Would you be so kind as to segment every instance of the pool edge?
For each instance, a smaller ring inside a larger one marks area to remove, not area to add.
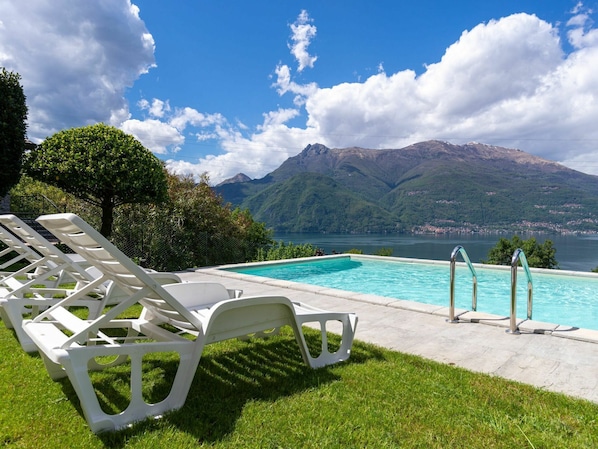
[[[188,270],[200,273],[204,272],[212,275],[255,283],[336,297],[340,297],[354,301],[439,316],[449,317],[448,306],[431,305],[414,301],[391,298],[370,294],[352,292],[344,290],[258,276],[230,271],[234,267],[295,263],[298,259],[286,259],[274,261],[257,262],[242,264],[233,264]],[[526,319],[516,318],[520,333],[531,334],[541,334],[591,343],[598,343],[598,330],[580,328],[556,323],[549,323]],[[457,309],[455,314],[459,322],[468,323],[476,323],[494,326],[508,330],[510,317],[470,311],[466,309]],[[389,256],[338,254],[334,255],[303,258],[300,261],[321,260],[325,258],[363,258],[377,260],[387,260]],[[392,259],[416,263],[423,262],[449,266],[449,261],[392,257]],[[596,277],[596,273],[585,273],[566,270],[567,271],[556,271],[552,274],[577,275],[584,277],[588,275]],[[491,268],[510,270],[509,266],[497,266]],[[555,271],[537,268],[531,270],[540,272]]]

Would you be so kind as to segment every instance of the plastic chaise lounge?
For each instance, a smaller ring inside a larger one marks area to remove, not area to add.
[[[36,251],[29,245],[4,227],[0,225],[0,239],[7,247],[0,254],[1,255],[9,254],[13,253],[14,255],[11,259],[2,265],[3,269],[19,262],[23,266],[15,271],[3,271],[0,277],[0,287],[7,289],[22,291],[30,288],[34,285],[43,285],[44,288],[56,288],[59,284],[58,278],[60,277],[63,267]]]
[[[59,287],[66,272],[71,280],[76,280],[79,287],[95,278],[70,257],[68,257],[46,240],[47,246],[42,247],[41,243],[33,245],[28,241],[24,241],[15,230],[21,225],[28,227],[22,221],[13,215],[0,215],[0,237],[7,248],[4,252],[8,253],[12,252],[18,254],[9,261],[10,265],[20,261],[25,265],[16,271],[6,273],[0,280],[0,316],[6,327],[14,330],[23,348],[29,352],[35,351],[36,347],[28,338],[21,328],[21,321],[24,314],[35,315],[46,308],[60,301],[54,296],[65,296],[73,293],[73,289]],[[87,296],[81,295],[82,300],[81,305],[89,307],[92,312],[98,314],[100,300]]]
[[[24,258],[30,261],[31,268],[23,267],[29,278],[39,277],[46,270],[52,269],[61,264],[64,260],[76,263],[85,269],[90,266],[79,254],[72,254],[62,253],[53,243],[49,241],[26,223],[16,216],[12,214],[1,214],[0,219],[1,229],[6,233],[7,229],[12,239],[9,243],[19,246],[25,246],[27,255]],[[77,281],[80,277],[76,274],[71,279],[69,276],[69,270],[59,272],[54,281],[55,286],[66,282]],[[20,251],[15,246],[14,251]],[[49,248],[54,248],[54,251],[49,251]],[[17,237],[16,241],[13,239]]]
[[[28,352],[35,352],[37,348],[22,329],[21,321],[24,315],[36,316],[39,312],[60,301],[54,296],[71,296],[70,305],[88,308],[88,319],[97,318],[106,306],[119,302],[124,294],[110,281],[99,281],[100,273],[79,254],[64,253],[44,237],[13,214],[0,215],[0,236],[5,244],[29,262],[26,266],[0,279],[0,315],[7,328],[13,329],[23,349]],[[181,282],[180,278],[174,273],[151,272],[151,276],[161,284]],[[60,286],[67,282],[74,283],[74,287],[66,288]]]
[[[313,368],[329,365],[349,358],[357,320],[355,314],[320,311],[279,296],[260,296],[233,298],[228,290],[219,284],[185,282],[180,284],[160,285],[83,220],[74,214],[58,214],[39,217],[39,222],[103,273],[103,277],[116,283],[129,296],[94,320],[81,320],[67,310],[69,298],[43,312],[32,320],[25,321],[23,327],[37,346],[51,377],[55,379],[67,376],[76,391],[85,417],[93,432],[118,429],[148,417],[156,417],[184,405],[205,345],[222,340],[257,335],[287,325],[292,328],[304,361]],[[102,409],[90,377],[90,370],[97,370],[123,362],[130,363],[130,401],[127,407],[119,413],[111,414]],[[142,397],[142,359],[148,353],[178,353],[179,362],[169,393],[163,400],[150,404]],[[322,335],[322,353],[316,357],[310,355],[301,326],[307,322],[320,323]],[[343,326],[342,341],[338,351],[329,353],[326,341],[326,325],[328,321],[341,322]],[[120,314],[136,303],[144,306],[138,318],[116,319]],[[106,365],[100,365],[100,356],[109,356],[112,362]],[[124,337],[113,337],[114,329],[118,329]]]

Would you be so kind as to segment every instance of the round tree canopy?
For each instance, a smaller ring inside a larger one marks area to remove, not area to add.
[[[37,148],[29,153],[25,163],[26,173],[33,178],[59,188],[101,208],[102,212],[102,234],[108,237],[111,232],[114,207],[127,203],[159,203],[167,198],[167,185],[166,174],[162,163],[135,138],[116,128],[101,123],[94,125],[61,131],[48,138]]]
[[[26,171],[32,177],[60,188],[76,196],[99,206],[109,197],[114,206],[126,203],[137,203],[160,202],[166,198],[167,192],[166,178],[163,165],[155,156],[133,137],[116,128],[101,123],[94,125],[61,131],[48,138],[35,150],[30,153],[26,162]]]

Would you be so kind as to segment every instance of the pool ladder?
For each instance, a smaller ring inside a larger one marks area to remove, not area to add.
[[[458,255],[461,254],[464,261],[467,265],[472,275],[472,310],[475,311],[477,307],[477,274],[465,250],[462,246],[458,245],[452,251],[450,259],[450,296],[449,317],[447,321],[451,323],[458,323],[459,319],[455,317],[455,282],[456,260]]]
[[[514,334],[520,334],[516,318],[516,294],[518,265],[520,261],[527,277],[527,319],[532,319],[533,291],[533,284],[530,269],[525,255],[522,249],[519,248],[514,251],[511,261],[511,290],[510,313],[510,323],[509,328],[506,332]],[[477,307],[477,275],[475,269],[463,247],[460,244],[453,249],[450,259],[450,294],[449,315],[448,322],[453,323],[458,323],[459,319],[455,317],[455,276],[457,256],[460,254],[467,265],[472,275],[472,311],[476,311]]]
[[[522,249],[519,248],[514,251],[511,262],[511,292],[510,315],[510,326],[507,332],[514,334],[519,334],[519,329],[516,322],[516,291],[517,281],[518,263],[520,260],[527,277],[527,318],[528,320],[532,318],[533,286],[532,278],[529,266],[525,255]]]

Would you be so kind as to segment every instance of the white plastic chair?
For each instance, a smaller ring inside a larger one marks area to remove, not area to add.
[[[133,422],[179,408],[184,404],[205,344],[232,338],[244,337],[288,325],[292,328],[305,362],[314,368],[349,359],[357,319],[354,314],[326,312],[293,303],[285,297],[274,296],[230,298],[237,294],[215,284],[195,283],[160,285],[90,226],[75,214],[58,214],[39,217],[38,221],[103,273],[103,279],[112,281],[129,296],[96,320],[80,320],[67,310],[70,298],[65,299],[24,324],[24,329],[38,347],[50,375],[53,379],[68,376],[79,398],[83,412],[91,429],[96,432],[121,428]],[[109,366],[128,360],[131,368],[131,399],[127,408],[118,414],[110,414],[102,410],[90,378],[89,370],[104,368],[96,358],[100,356],[111,356],[116,359]],[[168,396],[158,403],[147,404],[142,395],[142,360],[145,354],[176,351],[180,361]],[[325,323],[330,320],[343,322],[342,348],[332,354],[323,342],[322,355],[314,357],[310,355],[301,327],[304,322],[322,322],[322,341],[326,342]],[[143,311],[137,319],[115,319],[118,315],[137,302],[143,306]],[[126,330],[126,338],[109,337],[113,328]],[[186,332],[191,335],[185,339],[179,332]]]

